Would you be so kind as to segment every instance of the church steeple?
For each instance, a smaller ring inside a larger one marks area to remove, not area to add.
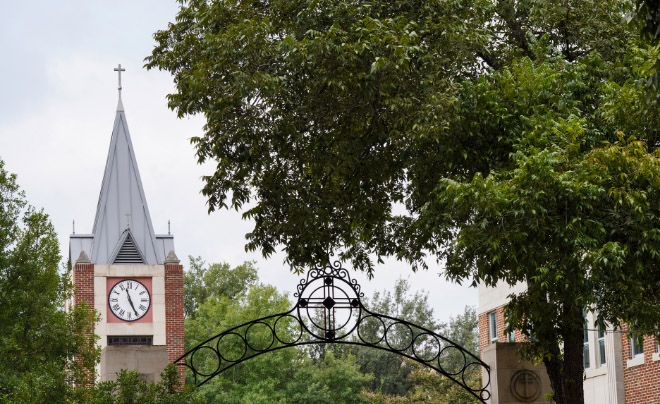
[[[101,264],[130,263],[151,265],[164,263],[166,255],[174,248],[172,234],[155,234],[148,208],[128,127],[121,96],[122,89],[121,74],[125,69],[120,64],[114,69],[118,74],[118,101],[101,190],[98,202],[92,234],[72,234],[70,238],[69,257],[73,264],[82,251],[88,254],[92,264]],[[133,250],[136,254],[126,254]]]
[[[151,264],[162,264],[165,258],[162,249],[157,248],[156,239],[129,131],[123,106],[120,98],[113,129],[93,230],[93,239],[91,255],[91,262],[97,264],[113,264],[127,239],[131,241],[140,253],[140,263]]]
[[[102,349],[100,361],[95,369],[100,381],[115,380],[120,369],[134,370],[147,380],[157,382],[165,366],[184,354],[183,267],[174,253],[173,237],[170,233],[157,235],[154,231],[121,98],[121,72],[125,70],[120,65],[115,69],[119,76],[119,96],[92,234],[75,233],[70,236],[69,254],[73,275],[73,304],[85,303],[86,307],[97,310],[101,315],[94,329]],[[182,371],[179,380],[184,380]],[[127,362],[125,358],[134,358]]]

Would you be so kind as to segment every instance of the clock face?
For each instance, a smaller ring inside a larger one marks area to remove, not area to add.
[[[149,310],[151,302],[149,291],[141,282],[133,279],[125,279],[116,283],[109,292],[108,299],[109,308],[114,315],[121,320],[126,321],[134,321],[143,317]]]

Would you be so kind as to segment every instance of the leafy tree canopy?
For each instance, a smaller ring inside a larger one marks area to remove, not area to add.
[[[222,264],[216,263],[208,265],[199,257],[195,257],[189,256],[189,268],[184,274],[184,314],[186,318],[194,317],[200,305],[209,299],[214,297],[218,298],[223,297],[230,299],[236,299],[247,290],[248,285],[254,284],[257,280],[257,273],[256,269],[251,262],[247,262],[235,268],[230,268],[229,264],[225,263]]]
[[[424,267],[427,256],[446,261],[446,276],[460,282],[471,278],[486,285],[527,283],[528,291],[514,298],[508,308],[512,326],[537,339],[532,352],[545,362],[557,403],[582,402],[582,309],[597,309],[599,320],[649,330],[660,322],[660,282],[658,233],[660,212],[657,105],[646,103],[646,90],[635,84],[653,74],[659,47],[643,41],[624,21],[625,0],[534,1],[530,0],[430,1],[217,1],[183,0],[176,22],[154,36],[157,42],[146,67],[168,70],[173,76],[177,87],[168,104],[181,115],[202,113],[207,121],[204,134],[192,139],[200,161],[215,160],[217,168],[204,179],[210,209],[234,207],[255,221],[246,246],[268,255],[281,245],[295,270],[326,260],[336,250],[357,269],[373,271],[373,261],[389,255],[410,262],[413,268]]]
[[[63,310],[65,301],[70,295],[67,275],[59,273],[60,257],[57,235],[46,213],[29,205],[16,181],[16,176],[5,170],[4,162],[0,159],[0,374],[0,403],[64,403],[73,392],[70,382],[79,382],[83,380],[85,369],[92,367],[99,357],[93,341],[85,337],[83,332],[92,329],[96,317],[85,307],[73,307],[67,312]],[[71,361],[75,353],[79,361]]]
[[[205,177],[204,191],[211,210],[224,207],[245,208],[244,216],[256,221],[246,246],[268,255],[282,245],[290,263],[299,270],[327,259],[328,253],[337,250],[357,268],[372,270],[372,256],[394,255],[423,267],[424,247],[437,251],[454,233],[445,229],[419,227],[417,219],[434,199],[434,191],[442,178],[471,179],[476,172],[485,176],[498,168],[511,168],[513,147],[528,129],[519,113],[532,112],[509,110],[499,99],[499,87],[490,76],[507,73],[523,57],[541,65],[554,56],[573,62],[598,51],[603,61],[601,79],[612,75],[614,64],[626,53],[631,35],[622,27],[618,1],[579,1],[566,8],[559,2],[513,1],[413,1],[303,2],[290,0],[234,2],[183,1],[176,23],[154,35],[158,43],[146,65],[173,73],[177,91],[169,96],[169,104],[180,115],[203,113],[208,121],[204,135],[193,138],[199,161],[216,160],[216,171]],[[556,99],[561,114],[571,113],[561,92]],[[405,206],[405,215],[393,210],[393,206]]]
[[[141,380],[139,374],[135,371],[127,371],[122,369],[117,375],[117,380],[101,382],[89,387],[81,387],[77,389],[75,399],[70,402],[85,404],[200,404],[205,403],[199,395],[193,393],[189,390],[183,390],[179,384],[179,376],[176,367],[170,363],[161,374],[161,381],[157,383],[147,383]]]

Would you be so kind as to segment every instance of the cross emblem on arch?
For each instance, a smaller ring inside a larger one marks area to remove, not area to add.
[[[309,318],[315,326],[322,330],[326,339],[330,340],[335,339],[337,330],[343,328],[350,320],[352,311],[360,307],[360,303],[357,297],[350,296],[346,291],[336,285],[334,277],[330,276],[325,276],[323,280],[323,285],[316,288],[306,297],[301,297],[298,302],[298,307],[307,311]]]

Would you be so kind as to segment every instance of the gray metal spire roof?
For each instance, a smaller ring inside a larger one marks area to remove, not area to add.
[[[145,264],[162,264],[164,260],[164,252],[157,242],[150,216],[124,111],[120,97],[114,124],[93,230],[93,239],[91,247],[91,262],[95,264],[125,263],[126,251],[136,249],[138,258]]]
[[[92,234],[75,234],[75,220],[73,232],[70,236],[69,251],[69,259],[71,263],[80,262],[98,264],[164,264],[166,254],[171,262],[170,255],[178,263],[174,250],[173,237],[169,232],[169,223],[167,235],[156,235],[153,228],[127,124],[121,97],[121,72],[126,70],[119,65],[114,70],[118,72],[118,88],[119,96],[115,120]],[[91,252],[91,260],[86,252]]]

